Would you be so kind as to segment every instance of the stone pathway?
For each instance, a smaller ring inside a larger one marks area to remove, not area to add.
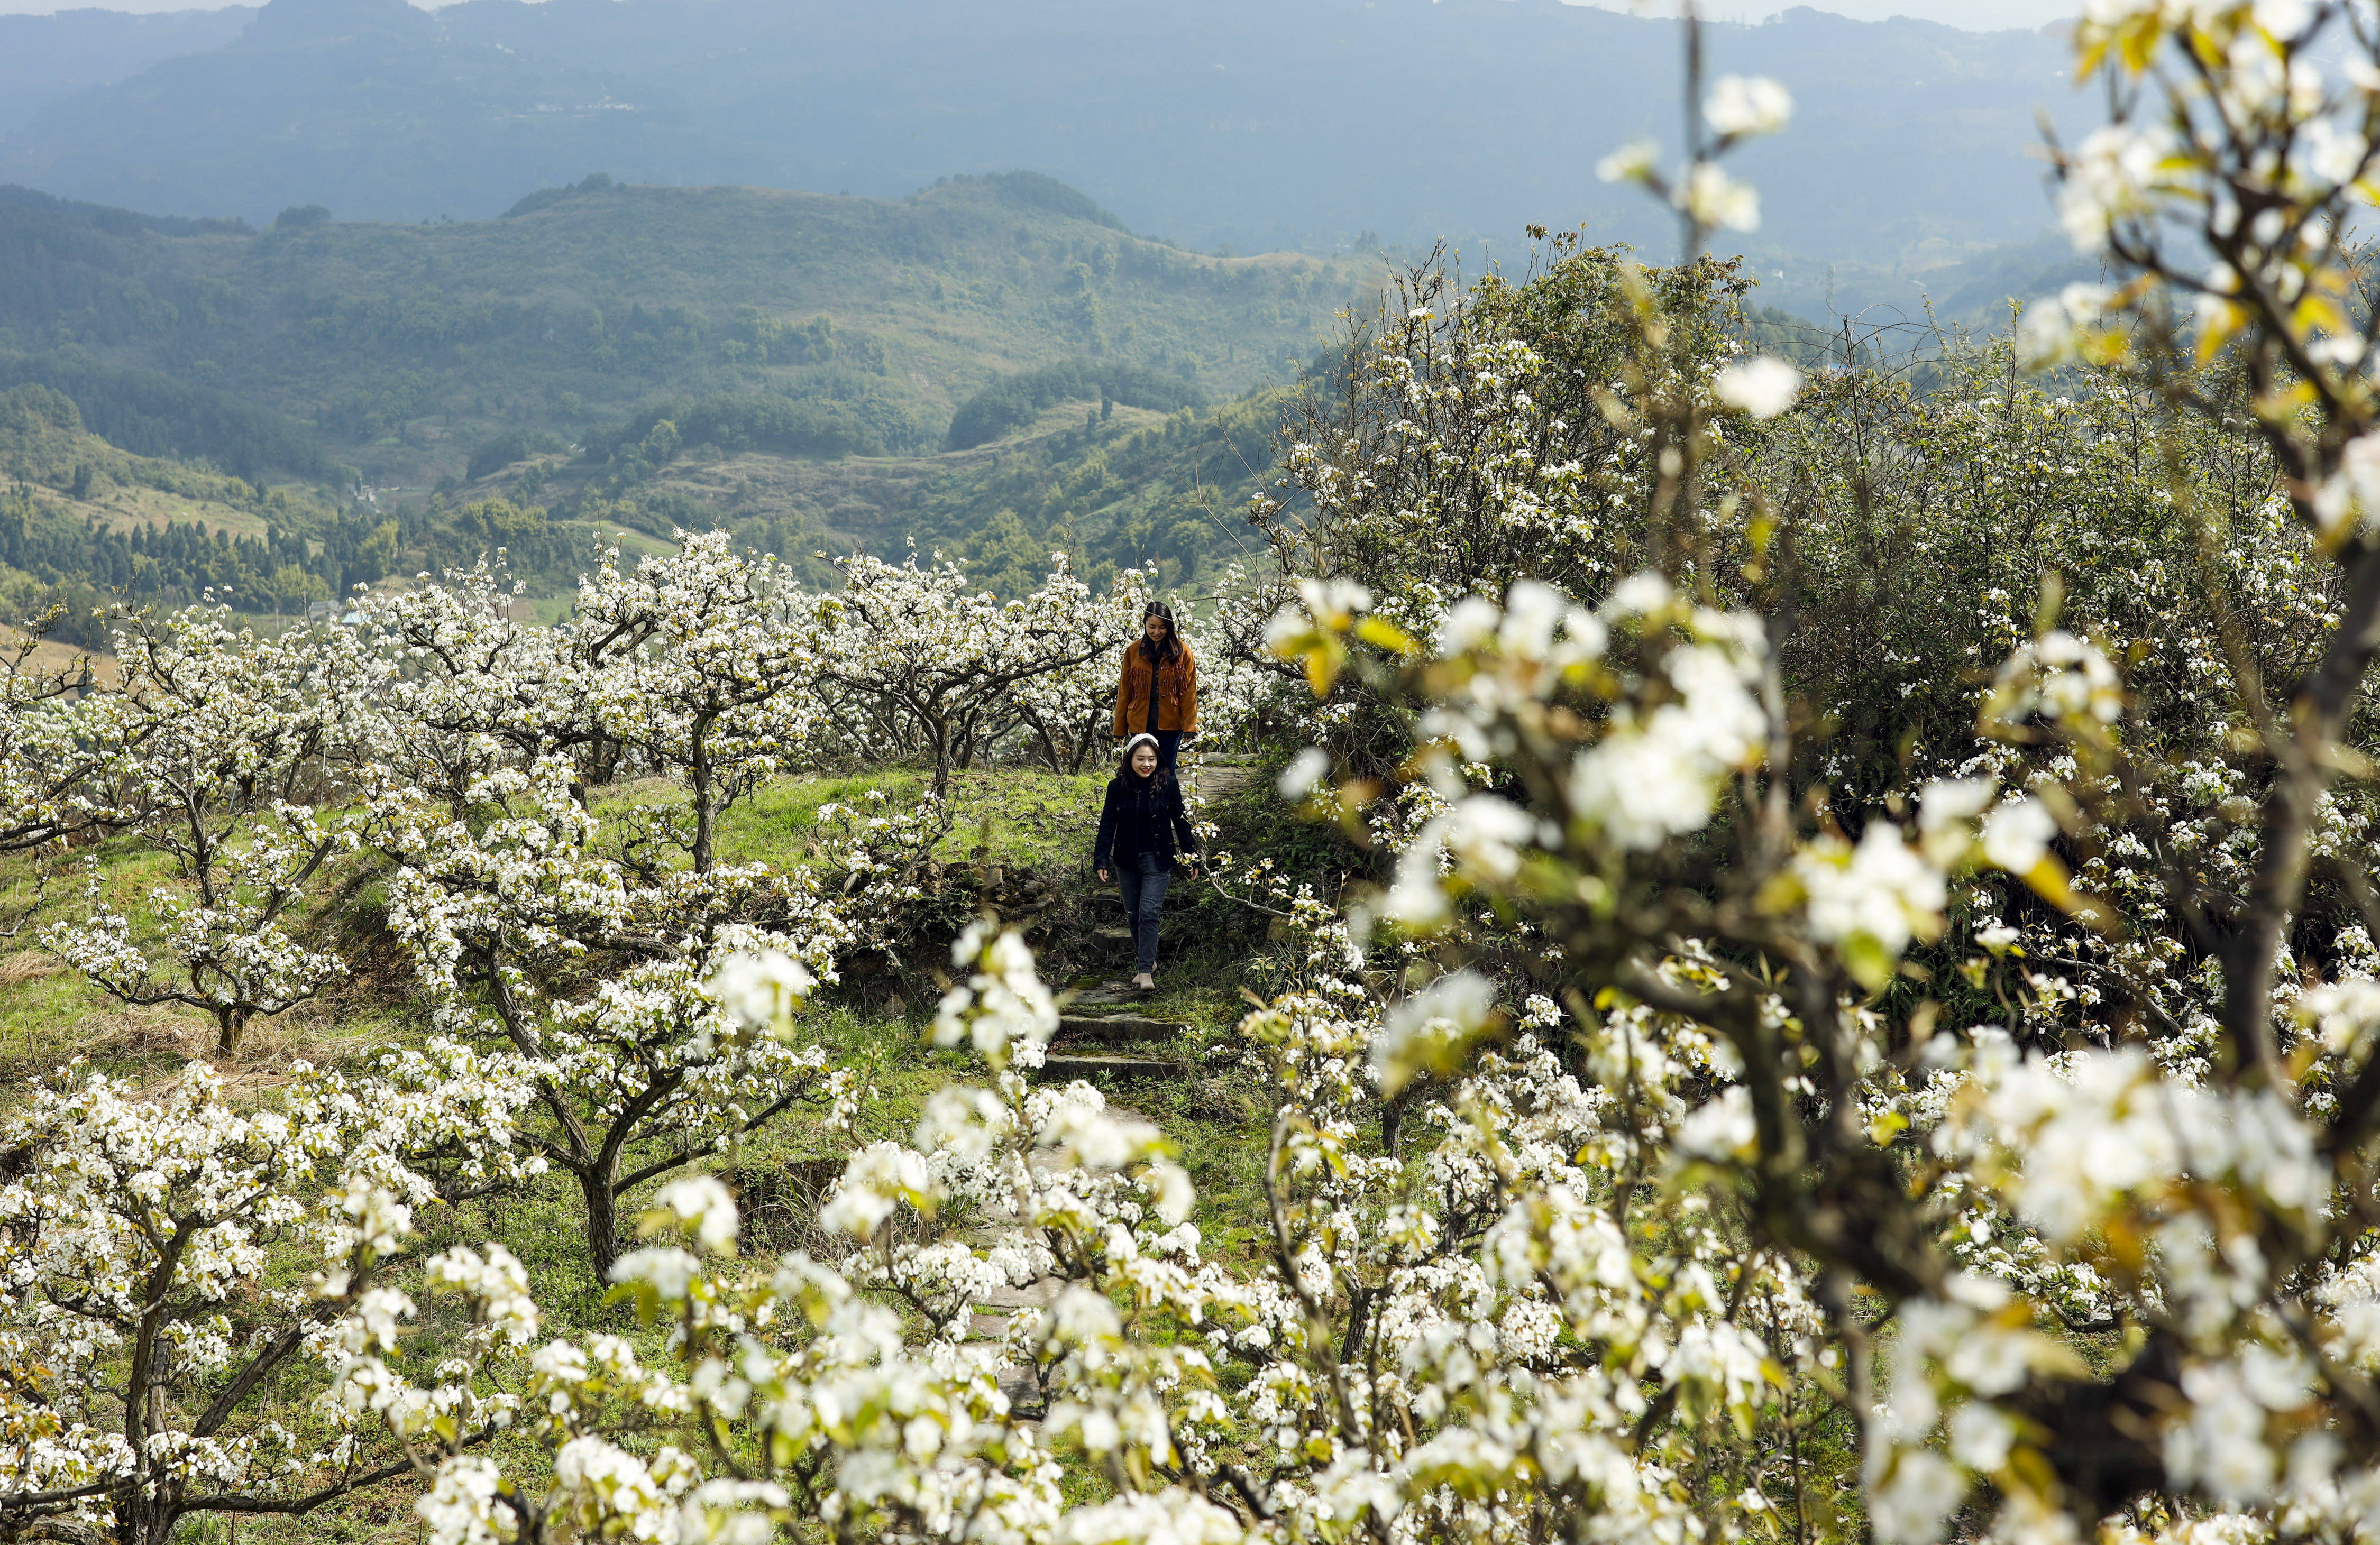
[[[1141,1009],[1146,996],[1121,983],[1104,983],[1067,995],[1057,1034],[1037,1077],[1045,1081],[1087,1080],[1109,1092],[1122,1082],[1190,1076],[1197,1066],[1185,1041],[1188,1025],[1154,1018]],[[996,1287],[975,1304],[971,1340],[997,1340],[1016,1310],[1050,1307],[1066,1285],[1063,1278],[1043,1277],[1023,1285]],[[1258,781],[1259,768],[1240,763],[1195,760],[1184,767],[1186,792],[1194,799],[1212,800],[1244,791]],[[1011,1366],[1001,1370],[1001,1386],[1018,1407],[1032,1408],[1041,1394],[1029,1369]],[[1118,925],[1095,926],[1094,935],[1130,946],[1131,930]],[[978,1243],[987,1246],[1024,1236],[1025,1230],[1012,1226],[990,1231]],[[1148,1117],[1111,1098],[1107,1108],[1121,1120],[1147,1120]]]
[[[966,1340],[971,1343],[995,1342],[1003,1335],[1014,1314],[1021,1309],[1049,1309],[1069,1285],[1064,1278],[1044,1275],[1020,1286],[1002,1285],[975,1301]],[[1014,1408],[1026,1411],[1038,1406],[1043,1395],[1031,1368],[1010,1363],[999,1369],[998,1382]],[[1030,1232],[1021,1225],[1010,1225],[985,1230],[976,1242],[986,1249],[1006,1241],[1025,1241]],[[1107,1108],[1117,1119],[1147,1121],[1144,1114],[1111,1101]],[[1038,1172],[1043,1169],[1042,1157],[1037,1153],[1030,1161]]]
[[[1038,1074],[1043,1080],[1084,1080],[1103,1085],[1127,1080],[1182,1077],[1191,1072],[1195,1065],[1178,1043],[1189,1027],[1127,1009],[1122,1012],[1080,1013],[1083,1007],[1105,1008],[1124,1002],[1127,990],[1096,989],[1077,996],[1069,1011],[1062,1013],[1058,1032]]]
[[[1188,766],[1185,780],[1187,794],[1196,799],[1216,799],[1238,792],[1255,784],[1259,778],[1259,769],[1252,766],[1234,763],[1214,763]]]

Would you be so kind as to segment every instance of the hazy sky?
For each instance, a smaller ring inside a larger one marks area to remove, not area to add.
[[[2072,14],[2079,8],[2079,0],[1827,0],[1815,8],[1864,19],[1879,19],[1897,15],[1911,16],[1971,29],[2035,28]],[[44,14],[69,8],[102,8],[145,13],[208,7],[203,0],[0,0],[0,14]],[[1700,0],[1704,15],[1731,20],[1755,21],[1786,7],[1776,0]],[[1571,0],[1616,10],[1652,9],[1630,0]]]
[[[1793,5],[1809,4],[1813,8],[1864,20],[1879,20],[1896,17],[1911,17],[1975,30],[2018,28],[2032,30],[2078,15],[2081,0],[1697,0],[1697,9],[1706,18],[1755,23]],[[1573,4],[1592,4],[1605,9],[1643,14],[1670,14],[1674,0],[1568,0]]]

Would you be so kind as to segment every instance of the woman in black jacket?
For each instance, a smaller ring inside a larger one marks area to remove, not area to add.
[[[1120,887],[1137,953],[1136,988],[1151,991],[1159,938],[1159,916],[1178,849],[1184,853],[1196,852],[1196,838],[1188,821],[1180,786],[1172,769],[1160,767],[1157,738],[1143,732],[1127,743],[1121,766],[1108,785],[1094,854],[1094,869],[1102,884],[1113,877]]]

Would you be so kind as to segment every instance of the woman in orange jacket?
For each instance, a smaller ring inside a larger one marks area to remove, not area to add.
[[[1151,600],[1144,610],[1144,636],[1124,648],[1111,733],[1118,742],[1144,732],[1156,738],[1160,766],[1171,770],[1175,765],[1179,742],[1197,731],[1196,664],[1189,646],[1178,636],[1172,611],[1164,602]]]

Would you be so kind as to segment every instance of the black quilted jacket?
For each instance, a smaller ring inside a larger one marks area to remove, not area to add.
[[[1094,855],[1094,869],[1111,869],[1135,860],[1143,853],[1155,853],[1171,861],[1177,851],[1195,852],[1198,843],[1187,817],[1178,779],[1162,767],[1146,782],[1123,774],[1111,779],[1107,787]]]

